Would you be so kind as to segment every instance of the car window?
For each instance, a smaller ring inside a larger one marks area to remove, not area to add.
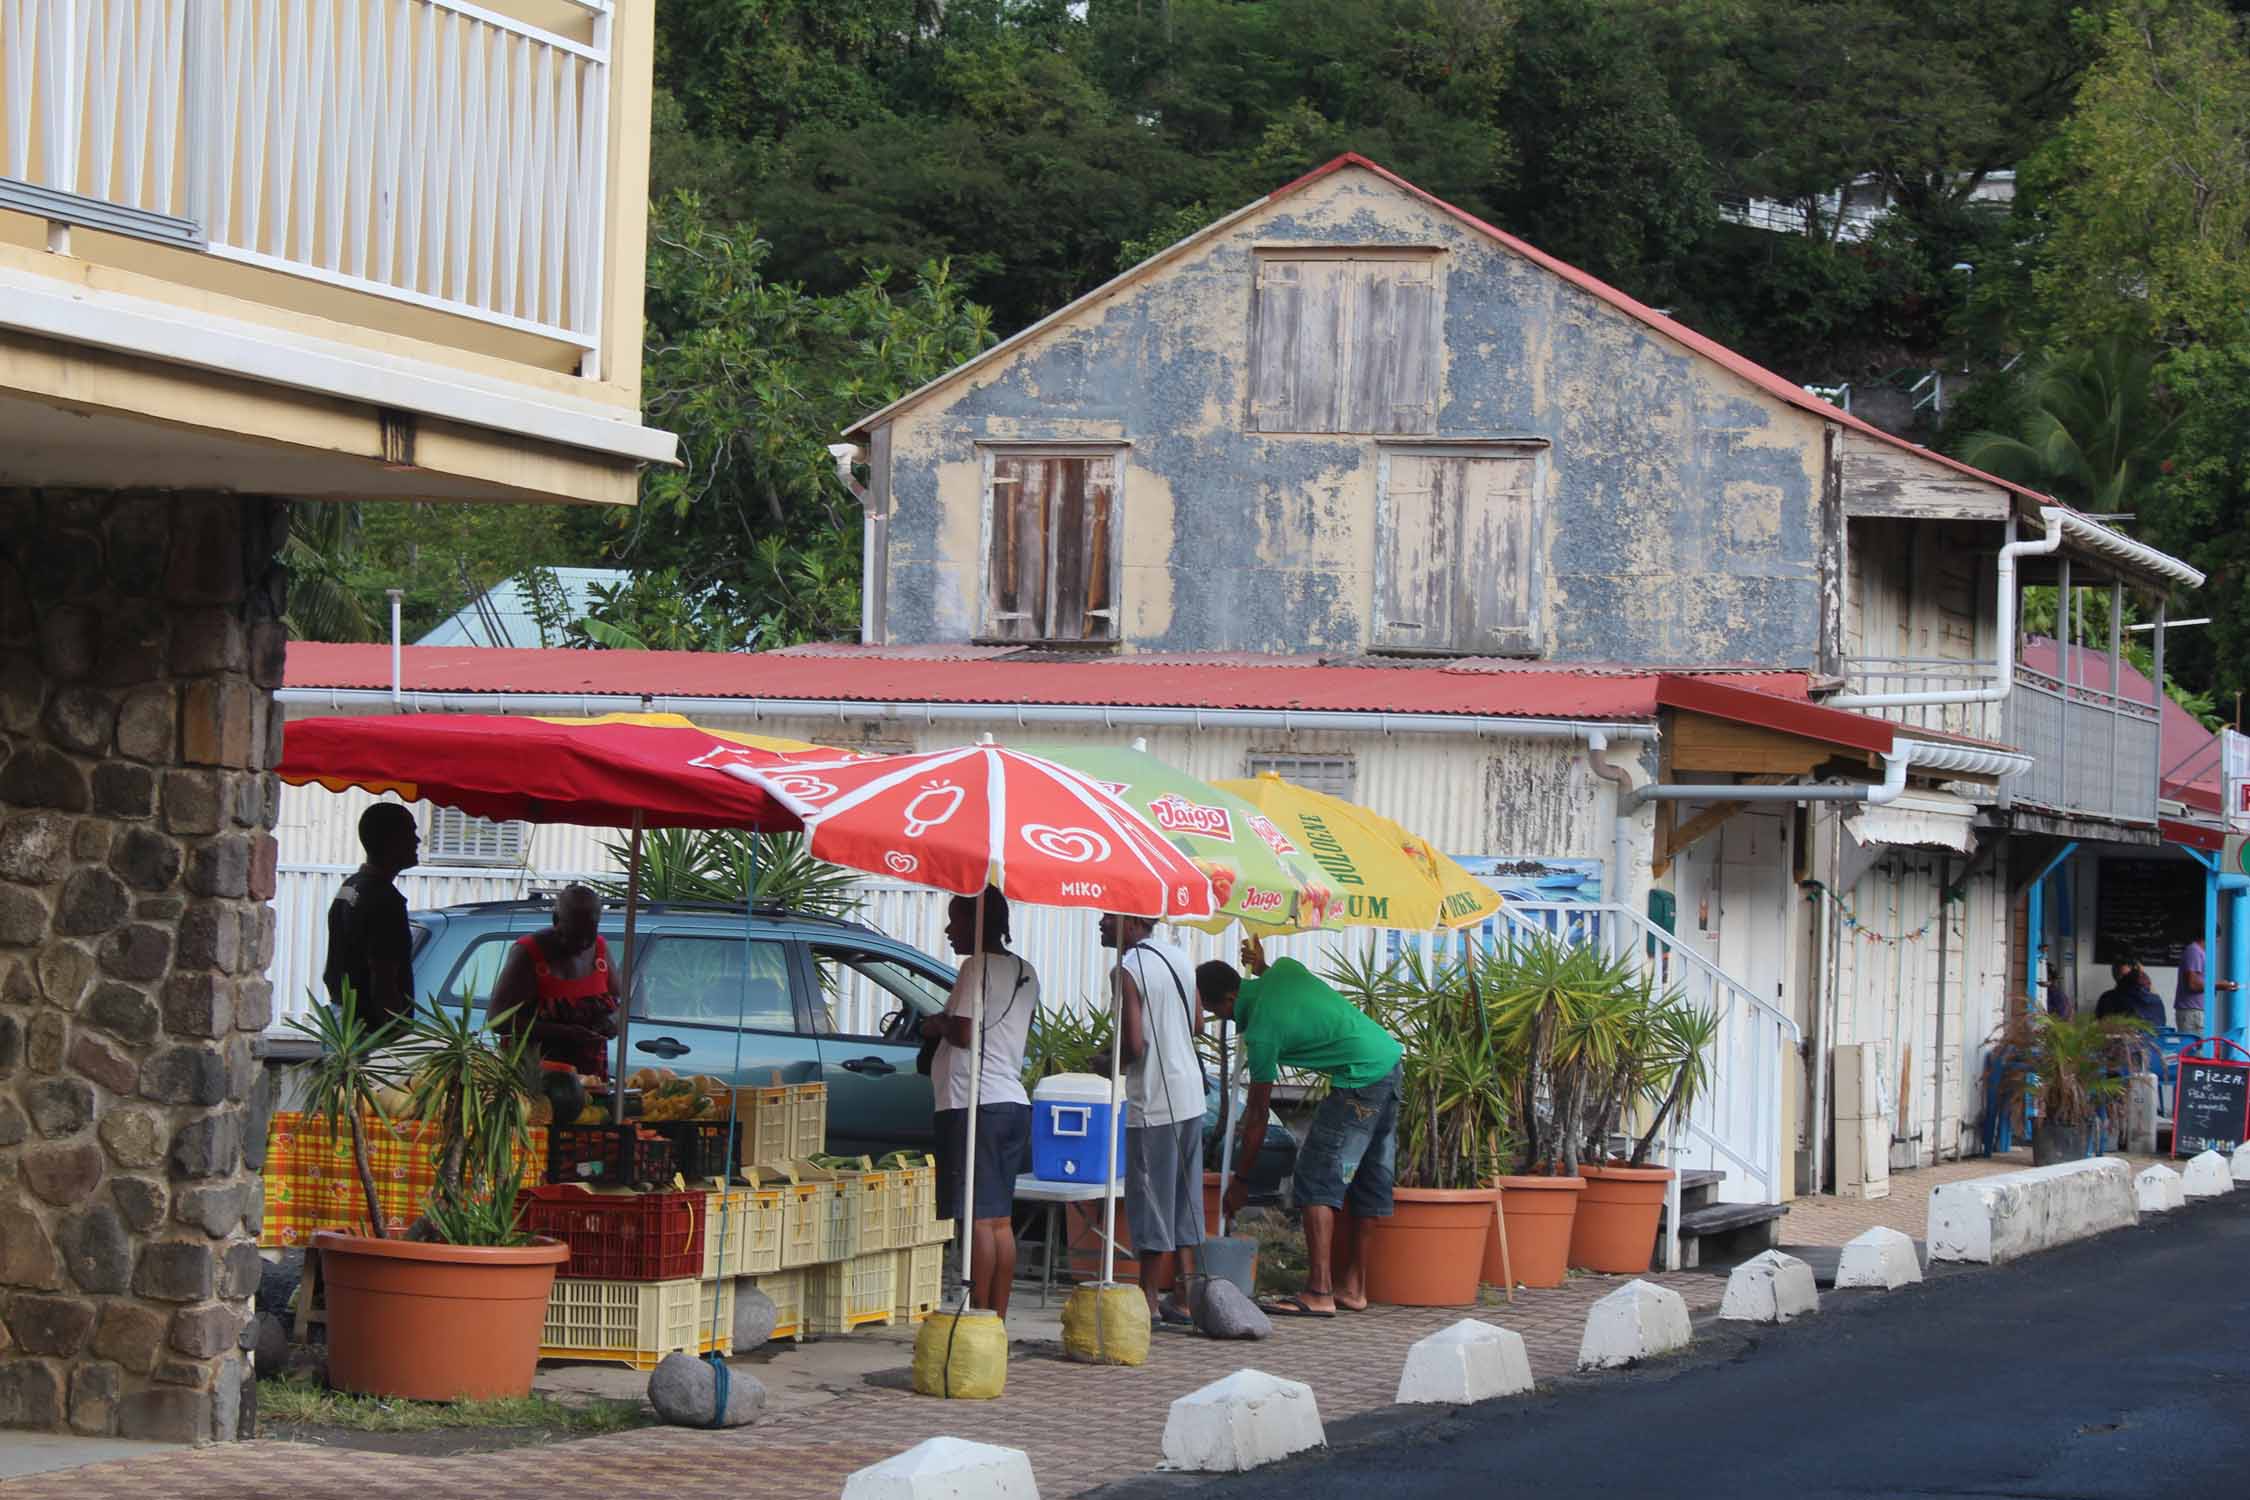
[[[814,1009],[815,1030],[821,1033],[875,1037],[885,1034],[885,1021],[905,1007],[920,1015],[934,1015],[943,1010],[951,990],[943,981],[890,955],[815,944],[811,949],[818,983]]]
[[[475,938],[460,955],[436,998],[443,1005],[458,1006],[464,999],[481,1006],[491,995],[511,947],[522,934],[496,933]]]
[[[743,1025],[754,1029],[795,1031],[797,1023],[791,999],[787,947],[782,942],[737,937],[664,935],[647,940],[636,966],[633,1013],[637,1019],[716,1025]]]

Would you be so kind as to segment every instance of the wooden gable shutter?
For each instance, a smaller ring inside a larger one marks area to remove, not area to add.
[[[1048,638],[1059,640],[1099,640],[1115,638],[1115,611],[1112,597],[1115,460],[1104,455],[1051,460],[1057,474],[1051,498],[1052,600],[1048,615]]]
[[[1530,458],[1480,456],[1461,460],[1459,550],[1460,601],[1458,650],[1500,654],[1526,654],[1537,650],[1534,550],[1535,462]]]
[[[1458,520],[1462,459],[1400,454],[1386,458],[1380,538],[1381,565],[1377,582],[1377,618],[1373,635],[1377,648],[1412,650],[1453,650]]]
[[[1037,640],[1045,635],[1047,603],[1047,512],[1052,460],[1002,455],[992,458],[989,505],[988,591],[985,626],[988,637],[1006,640]]]
[[[1250,399],[1250,427],[1253,432],[1295,432],[1295,379],[1301,299],[1300,262],[1266,260],[1259,263],[1254,293]]]

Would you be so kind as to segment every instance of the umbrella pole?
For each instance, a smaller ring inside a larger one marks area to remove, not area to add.
[[[1104,1191],[1102,1284],[1107,1285],[1114,1281],[1116,1189],[1116,1154],[1117,1125],[1121,1105],[1120,1084],[1122,1045],[1122,966],[1112,970],[1113,1048],[1109,1087],[1110,1110],[1104,1133]]]
[[[621,1126],[625,1118],[626,1091],[624,1081],[629,1071],[627,1053],[629,1036],[644,819],[644,811],[635,809],[630,830],[628,857],[628,876],[620,990],[625,999],[618,1018],[617,1059],[612,1086],[612,1122]]]
[[[1229,1071],[1231,1056],[1232,1020],[1222,1019],[1220,1026],[1221,1060],[1221,1087],[1220,1132],[1222,1136],[1222,1151],[1219,1190],[1217,1225],[1213,1238],[1225,1239],[1227,1218],[1226,1199],[1230,1179],[1234,1136],[1231,1126],[1231,1091]]]
[[[975,905],[973,942],[980,975],[972,1001],[972,1038],[970,1046],[970,1069],[963,1169],[963,1196],[960,1208],[962,1240],[961,1245],[963,1304],[966,1308],[973,1286],[974,1191],[981,1075],[983,993],[985,986],[985,889],[980,885]]]

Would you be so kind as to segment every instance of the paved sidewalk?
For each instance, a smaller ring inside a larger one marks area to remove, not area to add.
[[[900,1365],[831,1402],[775,1415],[747,1432],[715,1433],[659,1428],[575,1441],[564,1455],[538,1447],[447,1459],[412,1458],[271,1442],[236,1445],[10,1481],[4,1500],[236,1500],[245,1495],[284,1495],[297,1500],[422,1500],[433,1494],[474,1494],[493,1500],[547,1500],[557,1492],[663,1494],[668,1500],[731,1499],[751,1488],[764,1500],[834,1500],[847,1474],[940,1433],[1027,1449],[1045,1494],[1066,1495],[1145,1472],[1159,1463],[1162,1429],[1171,1400],[1247,1365],[1313,1385],[1326,1421],[1390,1405],[1406,1349],[1414,1340],[1465,1315],[1453,1309],[1378,1309],[1325,1322],[1278,1320],[1274,1338],[1261,1344],[1223,1344],[1186,1334],[1159,1334],[1146,1367],[1126,1369],[1072,1365],[1048,1348],[1017,1349],[1004,1398],[993,1403],[948,1402],[916,1396],[906,1388],[903,1343]],[[1554,1291],[1520,1292],[1515,1306],[1484,1307],[1477,1314],[1524,1334],[1535,1375],[1547,1380],[1572,1370],[1586,1308],[1626,1279],[1585,1275]],[[1693,1310],[1715,1309],[1725,1283],[1713,1274],[1694,1272],[1652,1278],[1679,1289]]]

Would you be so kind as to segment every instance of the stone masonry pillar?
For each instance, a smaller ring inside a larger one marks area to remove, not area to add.
[[[224,495],[0,490],[0,1425],[197,1443],[245,1435],[255,1409],[245,1331],[258,1281],[265,1087],[251,1045],[269,1021],[277,783],[282,717],[270,697],[281,676],[284,503]]]

